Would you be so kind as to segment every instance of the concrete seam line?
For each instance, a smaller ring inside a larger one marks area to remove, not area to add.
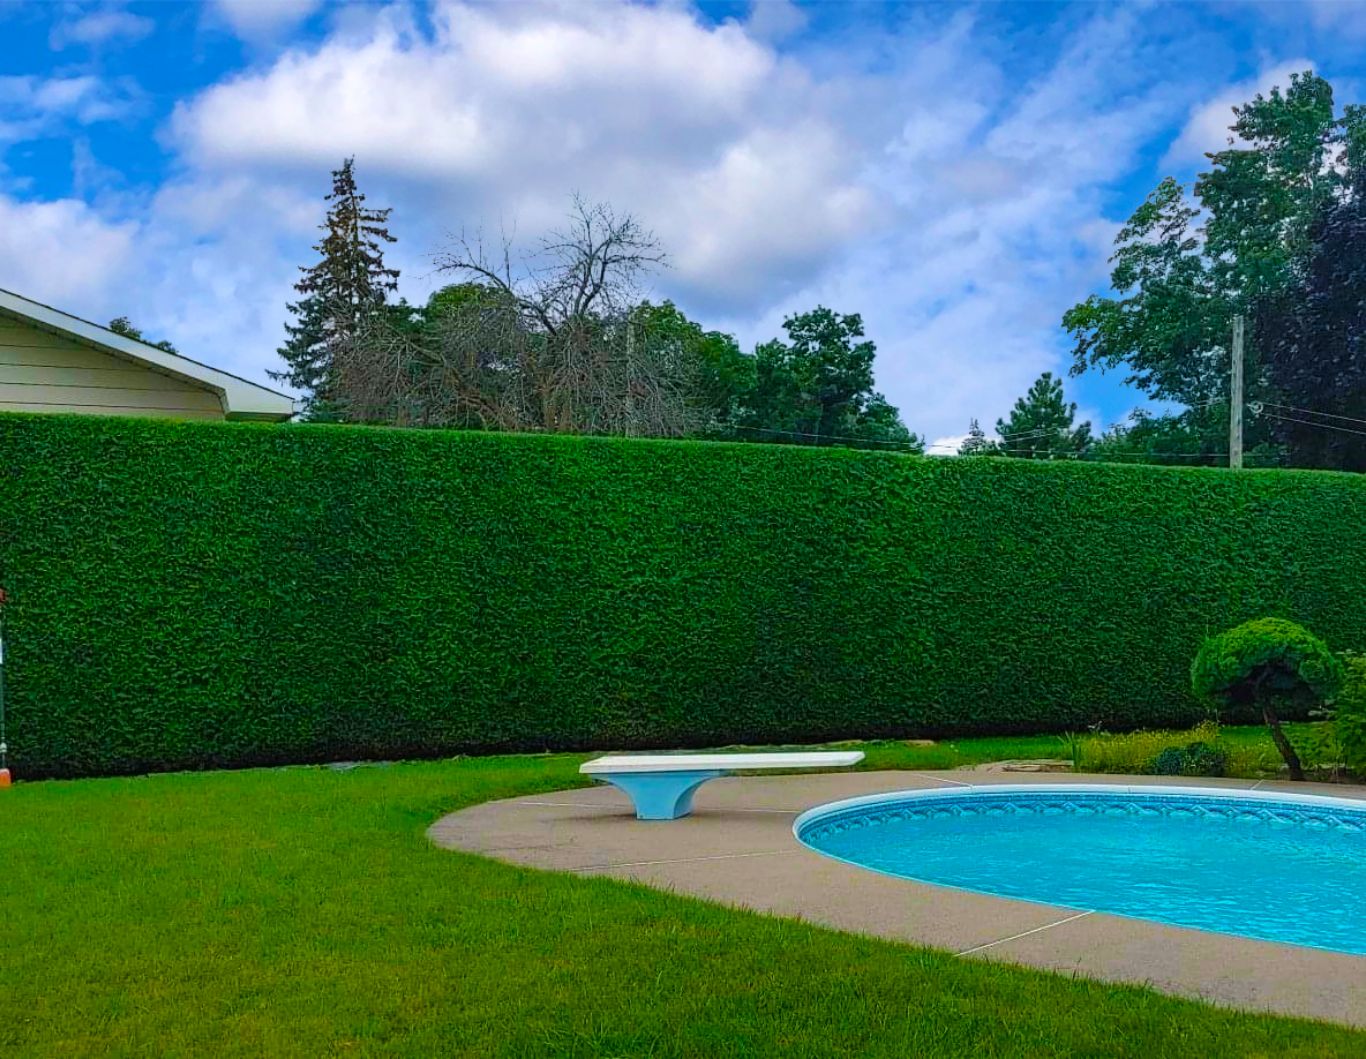
[[[622,807],[614,803],[585,803],[541,801],[519,801],[512,803],[521,806],[567,807],[621,811]]]
[[[947,778],[916,771],[911,774],[920,777],[938,782],[968,787],[976,786],[971,783]]]
[[[1266,780],[1258,780],[1249,790],[1255,791],[1259,789],[1263,784]]]
[[[571,872],[577,872],[610,869],[653,866],[710,861],[784,855],[789,855],[804,852],[803,848],[779,850],[668,859],[638,862],[609,863],[584,866],[566,869]]]
[[[516,801],[515,805],[522,806],[567,807],[610,810],[618,812],[622,811],[622,807],[614,804],[538,801]],[[730,808],[719,811],[728,812],[766,813],[773,814],[798,815],[805,810],[790,810],[759,808]]]
[[[1015,940],[1045,931],[1050,929],[1094,914],[1094,910],[1087,910],[1026,931],[1002,938],[955,953],[956,956],[964,956],[972,954]]]

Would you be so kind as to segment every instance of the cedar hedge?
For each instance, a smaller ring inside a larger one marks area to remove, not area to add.
[[[17,774],[29,777],[548,748],[658,747],[1189,724],[1205,714],[1187,686],[1191,659],[1207,634],[1267,613],[1296,618],[1339,647],[1366,644],[1366,477],[1336,474],[1084,465],[985,458],[946,460],[837,449],[294,425],[209,424],[0,414],[0,581],[8,590],[10,745]]]
[[[1341,748],[1343,761],[1351,771],[1360,776],[1366,776],[1366,655],[1353,652],[1344,657],[1344,681],[1334,701],[1335,733]]]

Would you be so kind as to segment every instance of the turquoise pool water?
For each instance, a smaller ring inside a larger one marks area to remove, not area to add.
[[[1009,786],[899,793],[824,805],[799,816],[794,830],[799,840],[818,852],[889,875],[992,894],[1366,956],[1366,801],[1188,788],[1153,788],[1100,785]]]

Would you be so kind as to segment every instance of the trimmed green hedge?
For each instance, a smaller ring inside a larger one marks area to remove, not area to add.
[[[19,777],[519,749],[643,747],[1187,724],[1205,715],[1187,688],[1190,662],[1205,635],[1267,613],[1300,620],[1336,648],[1366,645],[1366,477],[1332,474],[1097,466],[990,459],[927,459],[847,450],[309,426],[263,426],[0,415],[0,581],[9,591],[10,754]]]

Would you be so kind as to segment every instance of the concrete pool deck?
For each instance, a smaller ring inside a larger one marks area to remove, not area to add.
[[[1014,773],[881,771],[714,779],[698,791],[692,816],[665,822],[637,821],[624,794],[606,785],[486,803],[442,817],[427,832],[435,844],[536,868],[623,879],[742,908],[950,951],[966,958],[988,959],[1154,988],[1225,1005],[1366,1025],[1366,958],[968,892],[887,877],[819,855],[796,842],[792,822],[805,809],[843,798],[909,789],[1037,783],[1171,784],[1323,794],[1366,800],[1366,787],[1288,782]],[[1294,895],[1274,893],[1256,899],[1291,900]]]

